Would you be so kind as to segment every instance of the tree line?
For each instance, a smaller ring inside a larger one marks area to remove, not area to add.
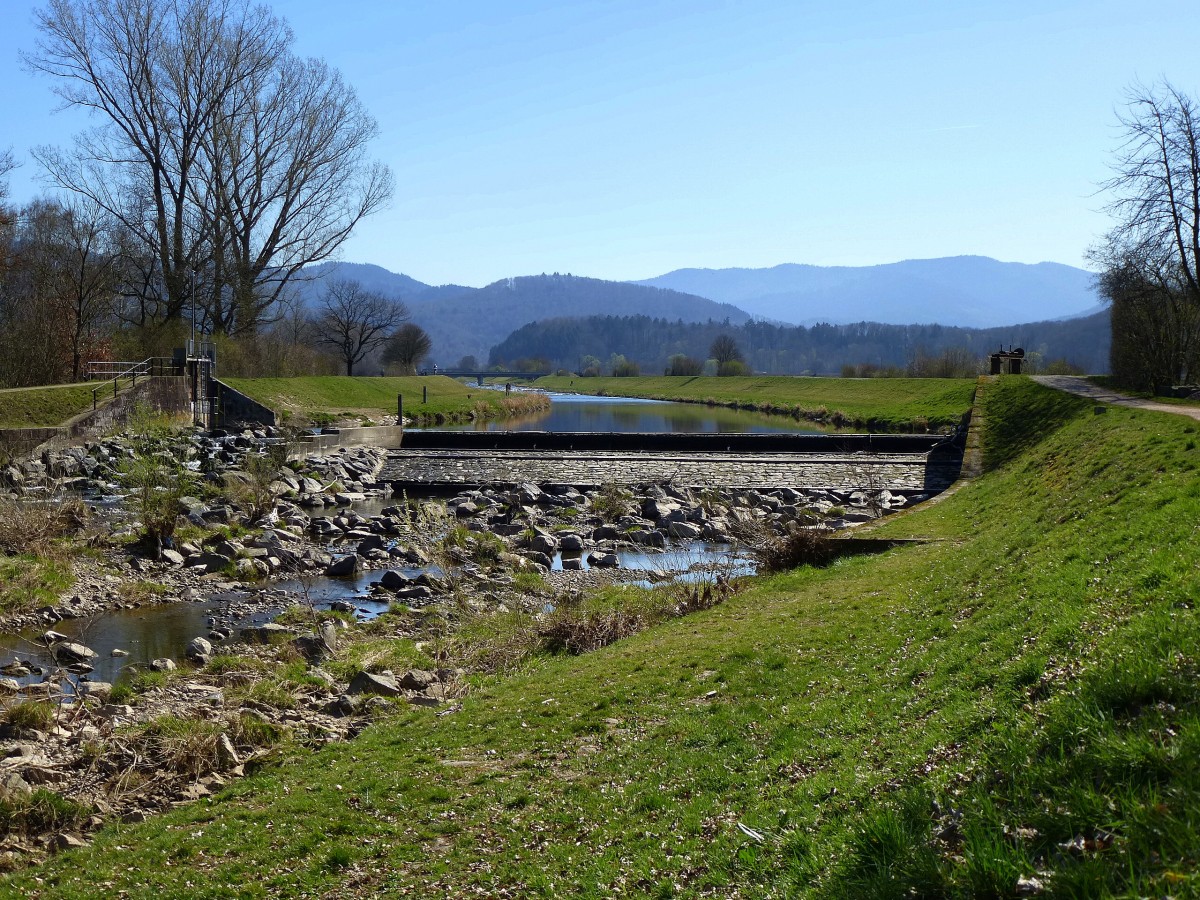
[[[1150,86],[1138,85],[1130,90],[1125,108],[1118,118],[1123,139],[1112,163],[1113,175],[1104,185],[1112,197],[1107,207],[1116,222],[1092,252],[1092,259],[1103,269],[1099,287],[1111,305],[1112,327],[1111,371],[1118,384],[1144,390],[1161,390],[1176,385],[1200,383],[1200,106],[1194,98],[1165,81]]]
[[[55,194],[18,207],[7,202],[2,188],[16,161],[10,149],[0,154],[0,383],[13,384],[77,379],[87,358],[139,358],[170,353],[193,328],[228,347],[234,364],[265,365],[286,360],[312,369],[331,365],[319,349],[333,346],[336,365],[352,366],[317,329],[329,306],[313,318],[297,307],[293,289],[309,265],[334,255],[360,221],[385,205],[392,193],[392,174],[367,154],[378,127],[350,85],[322,60],[298,55],[290,26],[267,7],[242,0],[51,0],[34,14],[41,38],[23,58],[28,69],[46,76],[65,106],[90,112],[95,125],[79,133],[69,147],[38,146],[30,152]]]
[[[867,322],[845,325],[820,324],[808,327],[754,321],[739,325],[722,322],[689,323],[645,316],[558,318],[535,322],[518,329],[491,350],[489,365],[513,364],[523,360],[538,360],[545,367],[583,373],[594,367],[597,374],[613,374],[616,366],[635,364],[641,374],[699,374],[709,368],[714,375],[721,365],[739,362],[749,371],[771,374],[854,375],[942,374],[971,375],[984,370],[985,357],[1001,347],[1021,346],[1032,365],[1064,371],[1104,372],[1107,364],[1109,331],[1107,312],[1079,319],[984,329],[931,325],[891,325]],[[730,343],[737,349],[738,357],[716,352]]]

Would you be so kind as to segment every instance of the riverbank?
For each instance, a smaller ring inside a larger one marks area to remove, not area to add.
[[[444,706],[468,694],[475,679],[496,677],[564,647],[579,653],[726,600],[749,562],[722,547],[749,533],[763,546],[799,525],[843,529],[908,504],[904,494],[782,489],[697,492],[661,484],[583,491],[564,485],[472,490],[444,501],[393,499],[379,477],[386,450],[347,449],[281,464],[277,434],[267,431],[217,437],[166,431],[43,453],[2,473],[12,496],[0,497],[0,518],[25,536],[28,557],[66,564],[74,580],[68,592],[37,607],[27,602],[2,610],[0,748],[6,760],[0,768],[0,867],[20,867],[47,852],[86,845],[90,832],[115,822],[132,823],[209,796],[272,758],[351,738],[373,720],[394,715],[398,705]],[[187,490],[174,499],[180,520],[162,550],[135,540],[148,508],[129,495],[123,515],[90,515],[80,501],[48,495],[65,483],[92,496],[121,487],[138,456],[178,459]]]
[[[939,432],[955,429],[970,407],[975,383],[973,379],[854,379],[775,376],[714,377],[700,376],[676,377],[586,378],[567,376],[549,376],[534,381],[534,386],[545,390],[643,398],[723,406],[810,421],[823,426],[881,432]]]
[[[282,424],[299,426],[339,424],[394,424],[398,409],[398,398],[402,398],[404,418],[415,427],[426,427],[444,424],[502,419],[542,412],[549,408],[549,400],[537,393],[516,393],[509,395],[476,387],[442,376],[375,377],[312,376],[289,378],[226,378],[229,385],[278,413]]]
[[[1188,895],[1199,885],[1195,823],[1200,815],[1200,691],[1193,651],[1200,640],[1194,597],[1197,450],[1193,423],[1126,409],[1095,417],[1091,405],[1017,379],[1002,379],[987,395],[989,471],[942,503],[883,526],[880,533],[936,539],[874,556],[760,579],[722,602],[585,655],[540,652],[509,674],[471,679],[453,716],[414,707],[310,756],[294,752],[205,799],[144,823],[105,829],[92,845],[5,880],[8,890],[27,896],[86,897],[102,882],[110,893],[213,896],[238,883],[248,896],[426,894],[445,896],[758,895]],[[420,653],[444,646],[431,636]]]

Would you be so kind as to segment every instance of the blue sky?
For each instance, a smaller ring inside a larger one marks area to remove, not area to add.
[[[506,276],[556,271],[613,279],[647,278],[680,267],[768,266],[786,262],[855,266],[960,254],[1083,265],[1086,249],[1108,226],[1097,189],[1118,139],[1114,116],[1130,83],[1165,76],[1193,95],[1200,94],[1200,16],[1194,0],[989,2],[716,2],[709,0],[442,2],[380,0],[288,0],[270,5],[295,28],[299,53],[323,57],[343,72],[381,124],[375,154],[393,167],[397,191],[392,206],[363,224],[341,253],[347,261],[375,263],[430,283],[485,284]],[[57,112],[47,79],[24,72],[16,54],[33,46],[32,6],[5,0],[5,28],[0,34],[0,144],[26,163],[12,178],[13,198],[24,201],[41,189],[29,147],[63,143],[87,121],[76,112]]]

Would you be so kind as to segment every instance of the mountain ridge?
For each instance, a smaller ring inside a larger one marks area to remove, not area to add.
[[[819,266],[801,263],[786,263],[766,268],[680,269],[634,283],[675,289],[722,302],[733,303],[755,316],[795,324],[846,324],[857,321],[874,321],[886,324],[932,323],[970,327],[999,327],[1014,322],[1079,317],[1095,311],[1101,304],[1092,272],[1055,262],[1011,263],[976,255],[900,261],[869,266]]]

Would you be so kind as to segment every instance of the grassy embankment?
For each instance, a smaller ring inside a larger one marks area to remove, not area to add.
[[[313,376],[290,378],[230,378],[224,380],[231,386],[281,414],[285,422],[293,424],[323,424],[346,419],[373,420],[385,415],[396,415],[398,394],[404,397],[404,415],[419,424],[427,424],[501,418],[531,411],[532,407],[545,404],[544,399],[527,395],[507,397],[502,393],[467,385],[442,376],[380,377]],[[428,402],[423,402],[423,389],[428,390]]]
[[[956,426],[970,404],[975,382],[971,379],[851,379],[775,376],[715,377],[612,377],[590,378],[550,376],[534,381],[536,387],[553,390],[705,403],[784,415],[838,427],[849,427],[875,431],[937,431]]]
[[[24,523],[7,521],[4,510],[0,509],[0,528],[13,533],[0,535],[0,614],[26,610],[53,603],[72,583],[68,553],[61,548],[43,548],[39,553],[23,552],[23,548],[6,546],[14,541],[20,543],[18,534]],[[60,425],[92,407],[92,393],[95,383],[76,384],[0,390],[0,429],[42,428]],[[0,463],[6,463],[11,449],[0,443]]]
[[[1200,589],[1199,427],[1185,419],[1121,408],[1093,416],[1092,404],[1008,377],[987,392],[986,474],[942,503],[895,519],[881,533],[936,541],[762,579],[718,607],[654,628],[586,656],[543,657],[507,677],[480,681],[458,712],[407,711],[347,744],[290,756],[206,801],[139,825],[109,828],[90,849],[65,853],[35,870],[8,877],[0,888],[22,896],[176,896],[817,896],[1014,896],[1019,878],[1040,879],[1046,896],[1196,896],[1200,889],[1200,621],[1193,604]]]
[[[96,386],[94,382],[78,384],[0,390],[0,428],[19,428],[50,427],[62,424],[77,415],[92,408],[93,399],[92,392]]]

